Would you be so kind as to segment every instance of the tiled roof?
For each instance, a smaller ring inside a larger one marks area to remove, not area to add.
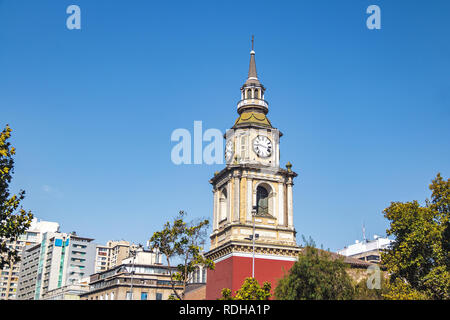
[[[368,262],[354,258],[348,257],[332,252],[327,251],[320,249],[316,249],[320,251],[318,252],[330,254],[331,259],[335,260],[340,258],[342,259],[343,257],[343,262],[350,265],[351,267],[362,268],[366,268],[375,264]]]
[[[272,127],[272,126],[269,120],[266,116],[265,114],[257,112],[245,112],[240,115],[240,116],[236,121],[234,125],[235,126],[247,124],[252,123],[257,124],[263,126]]]

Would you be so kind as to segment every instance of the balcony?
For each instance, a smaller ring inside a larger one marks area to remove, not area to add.
[[[72,251],[72,253],[73,255],[82,256],[86,255],[86,252],[82,251]]]
[[[240,108],[246,106],[261,106],[268,110],[268,102],[264,100],[257,99],[253,99],[246,99],[239,101],[237,106],[238,112]]]

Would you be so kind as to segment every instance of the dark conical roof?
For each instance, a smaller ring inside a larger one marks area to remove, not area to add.
[[[250,53],[251,57],[250,58],[250,63],[249,67],[248,78],[245,84],[256,84],[260,85],[260,83],[257,76],[257,72],[255,58],[255,52],[253,49]]]
[[[250,54],[251,54],[249,69],[248,78],[257,78],[257,74],[255,58],[255,51],[252,50]]]

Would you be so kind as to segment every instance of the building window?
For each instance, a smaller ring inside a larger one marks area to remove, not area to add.
[[[247,144],[247,136],[245,135],[244,134],[241,138],[241,158],[246,159],[248,158],[247,149],[248,151]]]
[[[202,283],[206,283],[206,270],[204,269],[202,269]]]
[[[366,257],[366,261],[379,261],[380,259],[380,257],[375,255],[369,255]]]
[[[162,300],[162,293],[156,293],[156,300]]]
[[[142,292],[141,295],[141,300],[147,300],[148,299],[148,295],[147,292]]]
[[[219,201],[220,215],[219,214],[220,219],[219,221],[225,220],[227,217],[227,191],[224,187],[221,192]]]
[[[256,193],[257,199],[257,214],[261,215],[268,214],[268,200],[269,194],[266,188],[262,186],[258,186],[257,189],[257,195]]]

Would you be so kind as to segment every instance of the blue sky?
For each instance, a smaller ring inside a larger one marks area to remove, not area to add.
[[[247,76],[251,34],[255,35],[256,62],[260,79],[266,87],[270,121],[285,134],[281,140],[281,163],[291,162],[298,175],[294,188],[294,221],[300,241],[302,234],[312,237],[318,244],[335,251],[361,238],[363,221],[369,236],[384,235],[388,224],[381,212],[393,201],[423,200],[429,196],[428,186],[438,171],[447,179],[450,174],[450,51],[448,14],[450,5],[449,1],[257,1],[128,1],[44,0],[38,1],[0,0],[0,126],[9,123],[14,131],[12,141],[17,150],[15,175],[12,190],[25,189],[28,195],[23,205],[41,219],[60,222],[63,232],[75,231],[103,243],[110,239],[122,239],[143,243],[168,219],[185,209],[191,218],[212,217],[212,194],[209,180],[223,165],[174,165],[171,161],[171,133],[179,127],[193,131],[194,121],[203,121],[203,129],[216,128],[223,132],[232,126],[237,116],[236,104],[240,97],[239,89]],[[368,30],[366,9],[371,3],[381,7],[382,30]],[[68,30],[66,8],[72,4],[81,6],[82,30]]]

